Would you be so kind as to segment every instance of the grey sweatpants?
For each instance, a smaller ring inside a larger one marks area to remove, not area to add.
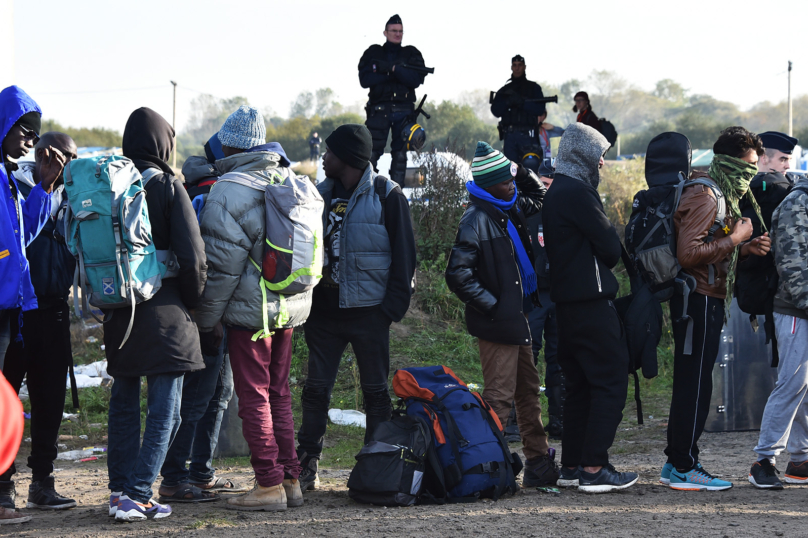
[[[775,458],[782,450],[787,449],[791,456],[791,461],[796,463],[808,460],[808,371],[808,320],[782,314],[774,313],[775,328],[779,354],[778,377],[775,387],[768,399],[762,419],[759,442],[754,451],[761,457],[766,456],[774,464]]]

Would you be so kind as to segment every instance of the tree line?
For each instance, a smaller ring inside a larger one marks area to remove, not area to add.
[[[653,137],[662,132],[672,130],[686,134],[694,148],[710,148],[722,129],[731,125],[742,125],[755,132],[771,130],[787,131],[787,102],[762,102],[745,111],[734,104],[705,94],[692,94],[678,82],[668,79],[659,81],[650,92],[631,84],[612,71],[593,71],[586,79],[570,79],[559,85],[540,82],[545,95],[558,95],[558,104],[548,104],[548,122],[563,127],[577,119],[572,110],[574,94],[580,90],[588,91],[593,109],[598,116],[612,121],[620,134],[620,149],[622,154],[642,154]],[[309,155],[308,140],[313,132],[318,132],[323,139],[342,123],[364,123],[362,104],[342,105],[329,87],[312,91],[301,92],[289,106],[288,117],[281,117],[268,107],[263,112],[267,128],[267,140],[280,142],[292,160],[305,160]],[[452,150],[471,160],[477,140],[485,140],[501,150],[496,128],[497,119],[490,113],[487,88],[461,92],[455,99],[426,103],[424,108],[433,118],[418,120],[427,130],[428,147]],[[191,116],[185,128],[179,131],[177,139],[178,166],[189,156],[202,154],[202,145],[222,124],[228,115],[240,105],[250,103],[243,97],[220,99],[210,95],[200,95],[191,102]],[[102,128],[71,128],[51,120],[43,122],[43,130],[60,130],[72,136],[79,146],[120,146],[121,132]],[[794,134],[808,145],[808,95],[802,95],[793,101]],[[607,156],[616,157],[616,147]]]

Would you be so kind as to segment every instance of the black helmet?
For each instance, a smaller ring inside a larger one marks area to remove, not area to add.
[[[408,123],[403,129],[401,135],[402,140],[405,142],[405,149],[408,150],[420,151],[424,147],[426,140],[425,129],[417,123]]]
[[[538,174],[539,168],[542,161],[540,157],[536,153],[530,152],[524,155],[522,159],[522,165]]]

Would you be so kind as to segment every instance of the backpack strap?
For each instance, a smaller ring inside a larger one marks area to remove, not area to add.
[[[716,215],[713,223],[708,231],[707,237],[703,238],[705,243],[711,243],[714,239],[714,234],[720,229],[724,229],[725,233],[729,233],[728,229],[724,223],[727,212],[727,206],[725,197],[718,186],[712,179],[703,177],[690,180],[690,185],[701,185],[706,186],[711,189],[716,199]],[[708,264],[708,284],[711,285],[715,284],[716,269],[715,264]]]
[[[396,189],[400,190],[400,186],[396,185],[389,189],[388,188],[388,180],[385,176],[377,175],[374,179],[374,189],[381,203],[381,220],[384,225],[385,219],[385,208],[387,196]]]
[[[155,168],[148,168],[141,174],[142,178],[142,185],[145,190],[147,185],[156,175],[164,173],[163,171]]]
[[[218,182],[230,182],[238,184],[263,192],[265,192],[268,183],[267,183],[252,176],[239,172],[228,172],[219,178]]]

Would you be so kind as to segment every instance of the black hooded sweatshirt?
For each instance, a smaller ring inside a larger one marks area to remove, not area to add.
[[[179,261],[179,278],[163,279],[161,288],[152,299],[137,305],[131,334],[122,349],[118,350],[129,324],[131,309],[123,308],[105,312],[112,317],[105,325],[104,339],[109,363],[108,372],[114,377],[131,377],[192,371],[204,368],[197,329],[189,312],[199,304],[206,281],[206,261],[203,243],[194,209],[181,181],[174,176],[167,162],[173,148],[174,129],[158,114],[147,108],[140,108],[132,113],[125,127],[123,138],[123,154],[132,160],[141,173],[152,167],[160,172],[149,180],[145,189],[154,243],[158,250],[172,250]]]

